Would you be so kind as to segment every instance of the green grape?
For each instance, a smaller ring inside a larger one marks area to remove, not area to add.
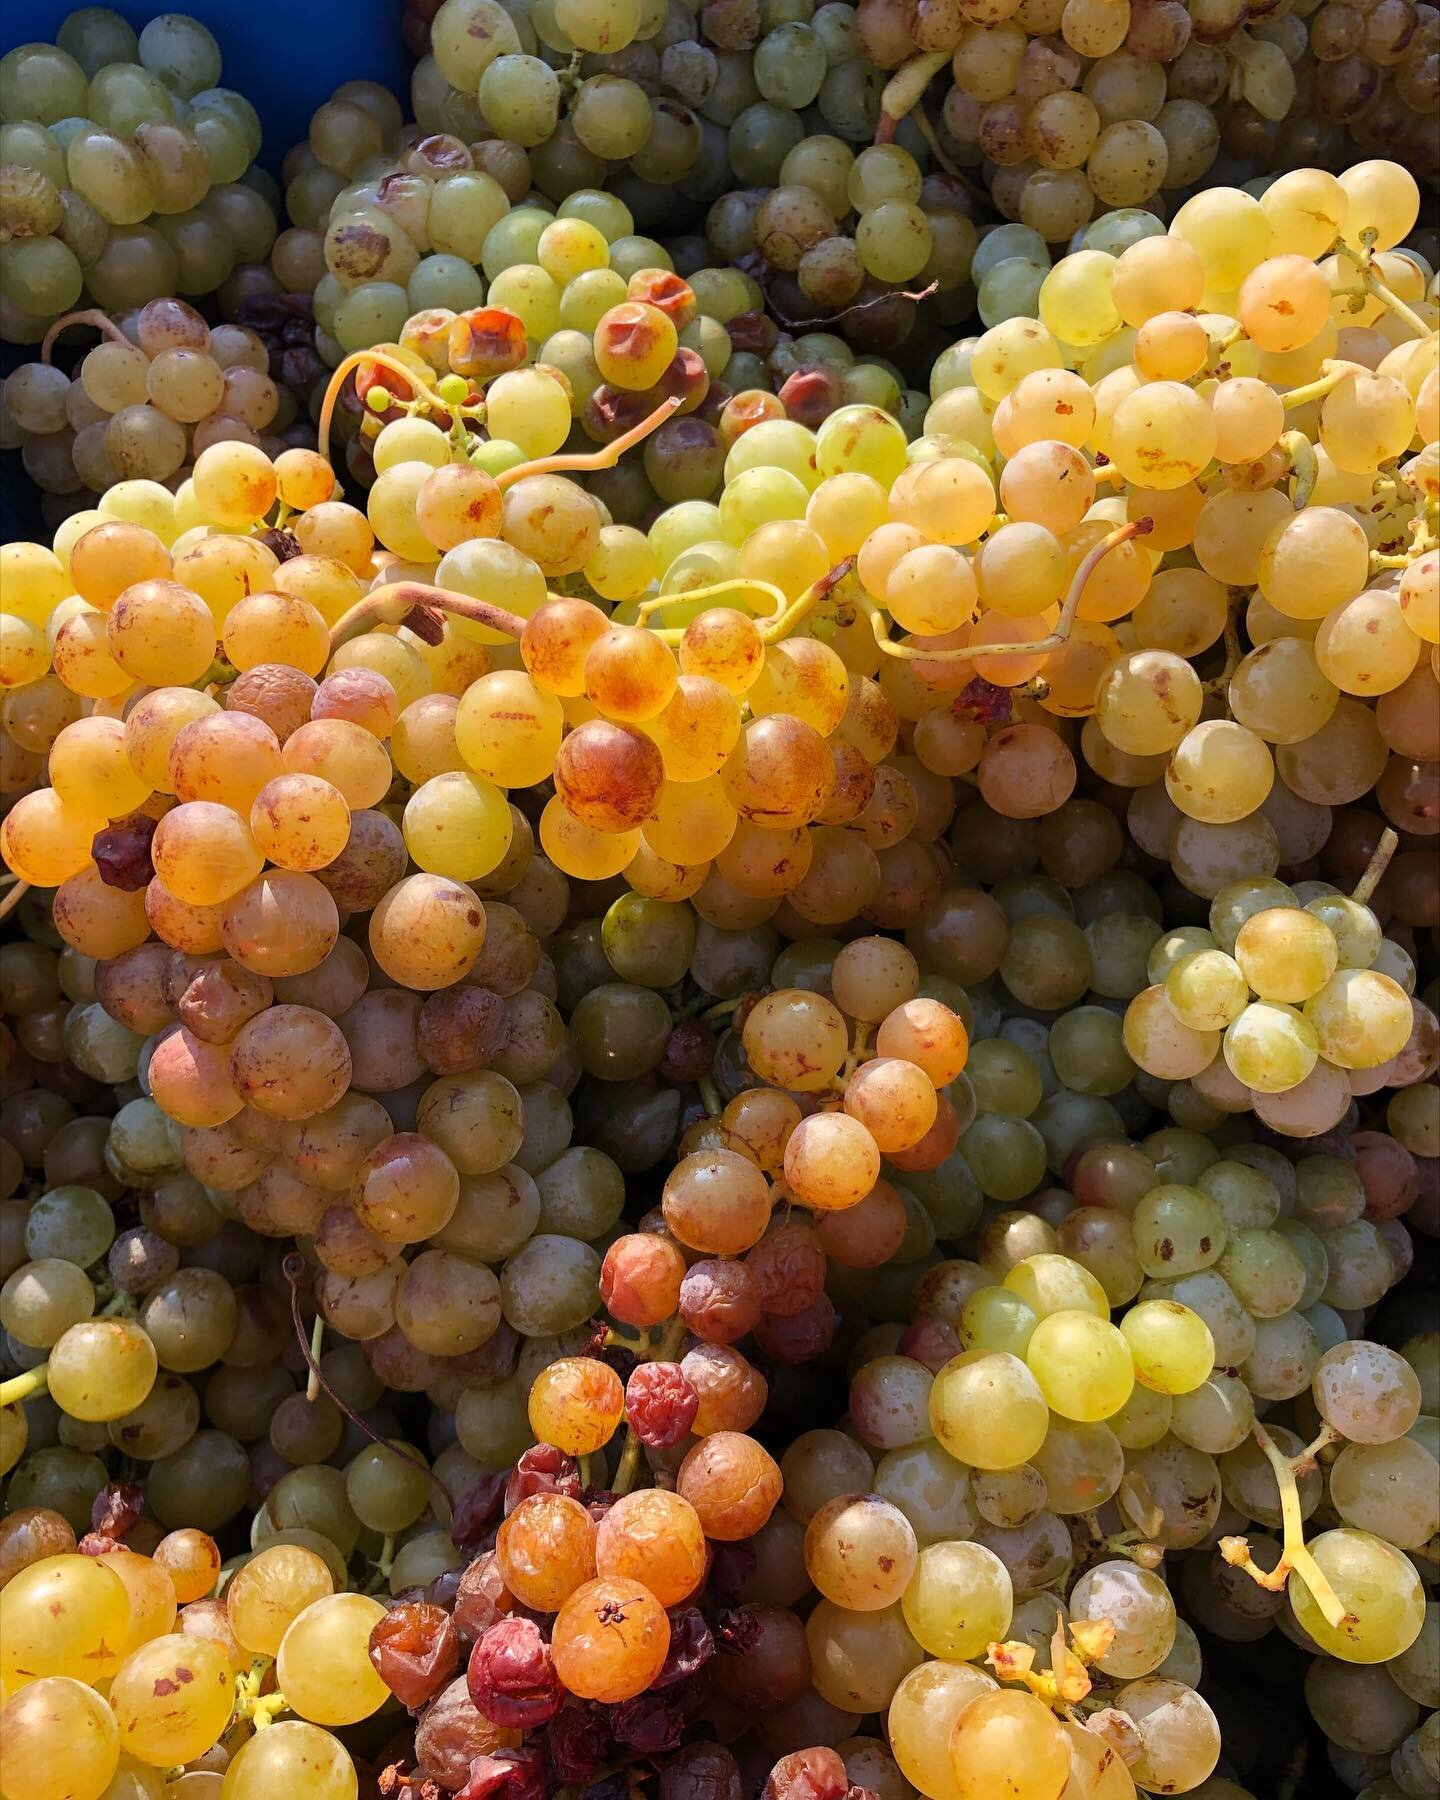
[[[823,41],[810,25],[798,22],[787,22],[770,31],[761,39],[754,52],[754,77],[763,99],[797,112],[816,99],[829,69]]]
[[[874,1490],[905,1514],[921,1546],[972,1535],[975,1520],[971,1497],[969,1471],[931,1439],[920,1443],[891,1449],[876,1466],[873,1477]]]
[[[1091,1422],[1107,1418],[1124,1406],[1136,1378],[1126,1340],[1113,1325],[1084,1312],[1051,1313],[1036,1326],[1025,1355],[1052,1409],[1063,1417]]]
[[[961,1136],[960,1153],[982,1192],[990,1199],[1011,1203],[1024,1198],[1042,1182],[1046,1167],[1046,1142],[1032,1122],[993,1113],[980,1116]]]
[[[87,80],[83,67],[62,48],[44,43],[22,44],[0,59],[0,116],[8,120],[31,119],[45,125],[87,114]]]
[[[1021,1297],[1004,1285],[993,1285],[980,1288],[965,1301],[959,1323],[961,1341],[967,1349],[1002,1350],[1023,1359],[1038,1322],[1037,1316]]]
[[[1115,1642],[1096,1665],[1106,1674],[1126,1681],[1158,1670],[1175,1646],[1177,1624],[1175,1606],[1163,1581],[1155,1574],[1126,1560],[1097,1563],[1075,1584],[1070,1597],[1070,1617],[1077,1621],[1109,1621],[1115,1628]]]
[[[1103,1287],[1082,1265],[1065,1256],[1048,1253],[1028,1254],[1004,1275],[1004,1286],[1021,1297],[1040,1319],[1056,1313],[1075,1310],[1108,1322],[1110,1309]]]
[[[1278,1317],[1300,1304],[1306,1288],[1306,1270],[1299,1254],[1279,1232],[1263,1229],[1248,1229],[1231,1233],[1216,1269],[1251,1316],[1261,1320]]]
[[[1199,1189],[1172,1183],[1155,1188],[1137,1206],[1132,1220],[1137,1252],[1148,1276],[1172,1281],[1212,1266],[1221,1256],[1228,1236],[1223,1214],[1213,1200]]]
[[[1124,1407],[1106,1423],[1126,1450],[1146,1448],[1158,1443],[1168,1433],[1172,1420],[1173,1402],[1170,1396],[1157,1393],[1137,1383]]]
[[[905,1620],[917,1642],[933,1655],[959,1662],[980,1655],[990,1643],[1004,1640],[1009,1634],[1013,1607],[1013,1590],[1009,1572],[995,1552],[973,1542],[950,1541],[931,1544],[922,1549],[901,1601]]]
[[[1330,1470],[1330,1498],[1345,1524],[1370,1533],[1401,1549],[1420,1550],[1440,1525],[1435,1457],[1412,1437],[1405,1436],[1383,1445],[1348,1444]]]
[[[1233,956],[1240,931],[1249,918],[1270,908],[1295,906],[1296,897],[1293,890],[1278,880],[1239,881],[1223,888],[1212,899],[1209,914],[1209,929],[1222,950]]]
[[[1072,1422],[1053,1417],[1048,1435],[1031,1460],[1045,1482],[1050,1512],[1064,1518],[1101,1507],[1116,1494],[1126,1470],[1126,1457],[1119,1440],[1107,1424],[1099,1422]]]
[[[1189,1393],[1209,1376],[1215,1363],[1214,1337],[1204,1319],[1185,1305],[1170,1300],[1146,1299],[1128,1310],[1119,1326],[1133,1357],[1136,1380],[1149,1389],[1172,1395]]]
[[[1221,1455],[1238,1447],[1251,1432],[1254,1422],[1254,1403],[1244,1380],[1226,1371],[1215,1370],[1196,1388],[1173,1398],[1171,1423],[1174,1434],[1191,1447],[1213,1456]]]
[[[1322,1533],[1307,1546],[1346,1610],[1339,1626],[1330,1625],[1298,1571],[1289,1577],[1288,1594],[1298,1622],[1324,1652],[1348,1663],[1383,1663],[1404,1652],[1417,1639],[1424,1621],[1425,1595],[1415,1568],[1403,1552],[1364,1531],[1342,1528]]]
[[[1041,1389],[1024,1362],[1009,1353],[975,1350],[950,1360],[936,1375],[929,1397],[929,1419],[936,1438],[956,1459],[972,1467],[1002,1469],[1030,1460],[1045,1438],[1049,1414]]]

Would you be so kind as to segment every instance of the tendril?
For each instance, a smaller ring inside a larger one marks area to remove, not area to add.
[[[1025,643],[967,645],[954,648],[928,648],[891,641],[883,609],[862,592],[857,600],[870,619],[876,642],[885,655],[910,660],[943,662],[969,660],[978,666],[989,659],[1007,656],[1045,656],[1064,647],[1071,634],[1084,588],[1096,567],[1111,552],[1132,539],[1150,533],[1154,523],[1148,517],[1119,526],[1093,547],[1074,572],[1059,619],[1051,635]]]
[[[97,330],[109,341],[130,347],[130,341],[105,313],[96,309],[82,309],[65,314],[54,322],[47,331],[42,341],[40,355],[41,363],[47,366],[51,365],[53,347],[58,336],[69,327],[82,324],[91,326]]]
[[[420,1455],[401,1444],[396,1444],[374,1430],[329,1384],[311,1348],[310,1334],[305,1329],[300,1309],[300,1282],[306,1267],[304,1257],[292,1250],[283,1260],[282,1271],[290,1287],[290,1313],[296,1339],[309,1371],[310,1379],[370,1441],[413,1463],[442,1496],[449,1514],[453,1517],[455,1504],[449,1490]]]

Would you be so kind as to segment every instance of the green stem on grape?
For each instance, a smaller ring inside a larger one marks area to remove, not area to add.
[[[700,1015],[702,1023],[713,1023],[730,1018],[746,1000],[747,996],[742,995],[732,999],[721,1001],[703,1011]]]
[[[11,892],[0,901],[0,918],[4,917],[15,908],[30,890],[31,884],[12,876],[8,878],[15,883]]]
[[[1243,653],[1239,637],[1236,612],[1233,607],[1227,609],[1224,630],[1225,663],[1219,673],[1202,684],[1207,694],[1228,695],[1230,680],[1242,657]]]
[[[639,603],[636,610],[639,621],[643,624],[656,614],[671,606],[688,606],[698,600],[710,600],[721,594],[762,593],[771,601],[771,613],[755,616],[773,622],[784,613],[789,603],[783,591],[774,584],[755,577],[739,576],[673,594],[656,596]],[[683,636],[683,628],[657,628],[657,633],[665,642],[678,643]]]
[[[632,1425],[627,1425],[626,1439],[611,1491],[620,1496],[631,1491],[640,1472],[642,1444]],[[673,1362],[687,1329],[683,1319],[677,1316],[665,1329],[658,1342],[651,1345],[649,1332],[642,1340],[640,1361]]]
[[[639,1470],[641,1446],[640,1440],[632,1427],[627,1427],[626,1439],[611,1491],[622,1496],[630,1492],[634,1486]]]
[[[833,567],[777,616],[761,627],[761,636],[767,644],[773,644],[788,636],[826,600],[836,587],[854,567],[855,557],[849,556]]]
[[[313,1404],[319,1399],[321,1390],[320,1383],[319,1362],[322,1352],[324,1329],[324,1316],[318,1312],[313,1325],[310,1343],[312,1366],[307,1379],[306,1398],[308,1403]]]
[[[1274,1570],[1268,1572],[1259,1568],[1252,1559],[1248,1543],[1244,1537],[1224,1537],[1219,1547],[1227,1563],[1245,1570],[1257,1584],[1272,1592],[1282,1592],[1292,1571],[1308,1589],[1316,1605],[1332,1628],[1338,1629],[1348,1615],[1325,1574],[1305,1544],[1303,1520],[1294,1464],[1275,1444],[1258,1420],[1253,1428],[1257,1443],[1271,1464],[1277,1481],[1282,1513],[1282,1555]]]
[[[1359,904],[1367,904],[1383,876],[1399,844],[1398,834],[1391,828],[1386,827],[1366,868],[1350,897]]]
[[[349,639],[378,624],[403,625],[412,613],[434,612],[456,614],[518,640],[524,631],[525,619],[501,607],[449,590],[417,582],[389,583],[374,589],[340,618],[331,630],[331,654]]]
[[[600,471],[615,466],[626,451],[641,441],[671,417],[682,403],[681,397],[669,397],[638,424],[596,452],[583,454],[557,454],[513,467],[495,477],[498,486],[503,489],[525,478],[548,473]]]
[[[1361,270],[1364,290],[1383,304],[1411,327],[1421,339],[1429,337],[1433,329],[1374,272],[1369,251],[1362,253],[1354,250],[1341,239],[1335,245],[1336,253],[1357,265]]]
[[[1287,492],[1292,505],[1298,511],[1303,510],[1309,503],[1318,479],[1319,467],[1314,445],[1302,431],[1294,430],[1283,432],[1276,444],[1286,455],[1291,470]]]
[[[283,1694],[277,1690],[261,1697],[255,1702],[251,1715],[251,1723],[257,1733],[273,1724],[278,1713],[287,1710],[288,1705]]]
[[[1413,559],[1409,554],[1390,555],[1372,552],[1370,559],[1370,567],[1372,573],[1388,570],[1409,568]]]
[[[972,660],[977,663],[1008,655],[1046,655],[1064,646],[1072,632],[1080,600],[1088,580],[1105,556],[1135,537],[1146,535],[1153,529],[1153,521],[1146,517],[1117,527],[1092,548],[1075,571],[1057,625],[1049,636],[1026,643],[972,646],[968,645],[950,649],[919,648],[890,641],[884,610],[861,591],[856,600],[869,617],[876,642],[883,653],[900,659],[942,662]]]
[[[384,368],[424,395],[435,410],[448,411],[445,403],[437,391],[425,382],[415,369],[381,349],[373,348],[349,354],[337,367],[328,383],[317,426],[317,447],[320,455],[329,461],[329,431],[335,408],[345,381],[351,373],[368,363]]]
[[[71,326],[85,324],[93,327],[109,340],[129,347],[130,341],[105,313],[96,309],[84,309],[64,314],[50,326],[42,340],[40,356],[41,363],[49,366],[55,341],[62,332]]]
[[[960,183],[972,198],[988,208],[991,200],[985,189],[974,181],[946,152],[921,99],[912,110],[911,116],[915,125],[926,142],[937,165],[954,180]]]
[[[708,1115],[717,1116],[723,1111],[723,1101],[711,1077],[702,1076],[697,1085]]]
[[[783,591],[773,584],[754,577],[739,576],[673,595],[655,597],[639,604],[637,611],[642,623],[655,613],[671,605],[691,605],[700,600],[711,600],[722,594],[752,591],[764,592],[772,600],[772,612],[767,616],[756,615],[762,640],[768,645],[774,644],[790,634],[823,603],[853,567],[855,558],[847,556],[793,601],[788,600]],[[656,635],[672,647],[684,638],[683,627],[657,628]]]
[[[922,98],[930,82],[938,72],[950,62],[952,53],[948,51],[919,52],[902,65],[890,78],[882,92],[879,118],[874,140],[877,145],[893,141],[900,121],[912,111]]]
[[[1314,1439],[1291,1460],[1297,1474],[1308,1472],[1316,1466],[1320,1455],[1334,1445],[1345,1441],[1343,1435],[1327,1422]]]
[[[282,1272],[290,1287],[290,1315],[295,1338],[312,1377],[344,1416],[371,1441],[412,1462],[442,1497],[447,1511],[441,1523],[448,1523],[454,1511],[454,1500],[449,1490],[419,1453],[385,1438],[363,1419],[327,1381],[310,1346],[310,1340],[304,1329],[300,1305],[300,1284],[308,1266],[299,1252],[293,1250],[282,1259]]]
[[[1321,364],[1322,374],[1315,380],[1290,390],[1282,395],[1282,403],[1286,411],[1294,410],[1314,400],[1323,398],[1343,382],[1367,371],[1358,364],[1327,359]]]
[[[46,1391],[48,1384],[48,1360],[34,1368],[0,1382],[0,1407],[24,1401]]]
[[[239,1720],[249,1718],[260,1695],[260,1688],[266,1674],[272,1666],[273,1659],[263,1655],[256,1655],[252,1659],[249,1669],[235,1679],[234,1687],[235,1697],[232,1719]]]

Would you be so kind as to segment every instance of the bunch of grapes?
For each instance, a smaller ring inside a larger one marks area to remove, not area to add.
[[[1234,1799],[1201,1645],[1281,1634],[1313,1660],[1304,1696],[1341,1769],[1419,1800],[1434,1769],[1437,1344],[1410,1266],[1440,1227],[1440,1026],[1436,1017],[1437,388],[1434,274],[1407,242],[1420,196],[1395,163],[1199,194],[1160,230],[1131,216],[1042,275],[1033,299],[941,358],[928,407],[886,362],[761,331],[754,274],[666,268],[611,195],[505,212],[484,292],[385,316],[385,339],[341,355],[318,415],[323,449],[335,414],[369,492],[352,505],[324,455],[238,435],[194,445],[164,479],[134,471],[43,543],[0,550],[0,843],[6,862],[0,1173],[0,1722],[35,1800],[196,1788],[533,1800],[560,1785],[603,1799],[654,1779],[663,1799],[1124,1800],[1139,1789]],[[341,196],[323,248],[356,270]],[[366,134],[357,99],[319,135]],[[56,1719],[87,1760],[54,1765]],[[145,330],[194,329],[168,301]],[[1259,1792],[1279,1774],[1236,1746]]]
[[[724,191],[733,176],[743,183],[773,185],[785,155],[808,135],[802,111],[813,107],[827,129],[851,143],[868,140],[875,128],[883,76],[861,58],[853,8],[839,0],[818,7],[722,0],[698,8],[633,0],[572,0],[511,12],[493,0],[446,0],[430,23],[430,52],[415,69],[413,95],[417,118],[430,129],[455,132],[469,142],[489,136],[524,149],[542,192],[604,183],[628,203],[645,226],[679,222]]]
[[[84,315],[83,324],[102,327],[102,342],[79,358],[72,376],[46,358],[14,369],[2,387],[6,421],[15,431],[25,471],[60,520],[76,517],[75,531],[99,521],[95,505],[111,488],[130,479],[162,483],[178,480],[209,444],[237,440],[278,453],[289,443],[314,446],[314,433],[303,407],[308,390],[325,370],[306,342],[310,334],[305,307],[287,309],[299,323],[299,341],[254,297],[240,304],[239,315],[257,318],[266,332],[230,320],[213,326],[187,301],[166,296],[110,321],[100,313]]]
[[[1434,106],[1440,33],[1433,11],[1405,0],[1267,11],[1221,0],[1040,0],[928,5],[910,0],[860,0],[854,25],[864,56],[894,74],[885,93],[880,142],[908,117],[942,169],[977,171],[1001,216],[1036,231],[1049,245],[1064,245],[1110,209],[1143,208],[1165,215],[1218,165],[1231,180],[1316,164],[1340,169],[1354,148],[1396,155],[1433,185],[1440,171],[1428,116]]]
[[[66,17],[54,43],[24,43],[0,59],[0,243],[6,247],[0,287],[0,337],[19,344],[39,343],[57,318],[86,303],[120,314],[170,293],[194,298],[221,289],[238,264],[263,263],[275,239],[280,197],[269,177],[252,166],[262,143],[258,115],[243,95],[219,85],[222,55],[214,37],[199,21],[178,12],[158,15],[139,34],[117,12],[88,6]]]

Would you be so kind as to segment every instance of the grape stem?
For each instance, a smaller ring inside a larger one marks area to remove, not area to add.
[[[1254,1437],[1274,1469],[1281,1503],[1283,1538],[1282,1556],[1273,1571],[1264,1571],[1255,1564],[1245,1537],[1227,1537],[1221,1540],[1220,1551],[1229,1565],[1244,1569],[1258,1585],[1272,1592],[1283,1592],[1291,1571],[1301,1579],[1330,1627],[1339,1630],[1348,1615],[1325,1574],[1305,1544],[1302,1514],[1296,1476],[1296,1463],[1304,1463],[1305,1452],[1292,1461],[1278,1447],[1258,1421],[1253,1425]]]
[[[1221,672],[1201,684],[1207,693],[1227,696],[1231,679],[1242,657],[1242,651],[1238,632],[1236,612],[1233,607],[1227,609],[1224,631],[1225,660]]]
[[[723,1110],[723,1103],[719,1091],[710,1077],[705,1076],[700,1078],[698,1086],[702,1101],[709,1115],[718,1117]]]
[[[96,309],[83,309],[65,314],[54,322],[47,331],[41,344],[40,359],[43,365],[50,365],[55,341],[62,332],[71,326],[83,324],[95,327],[107,340],[129,347],[130,341],[105,313]]]
[[[891,642],[883,609],[863,593],[858,595],[859,603],[870,619],[876,642],[884,653],[896,658],[942,662],[971,660],[981,674],[980,664],[996,657],[1044,655],[1063,648],[1072,632],[1080,601],[1090,576],[1107,555],[1135,537],[1146,535],[1153,529],[1153,521],[1147,517],[1117,527],[1091,549],[1075,571],[1059,618],[1051,635],[1025,643],[958,647],[949,649],[918,648],[914,645]]]
[[[783,314],[767,292],[765,296],[767,310],[780,325],[789,331],[833,330],[838,323],[849,317],[897,299],[918,303],[939,291],[939,282],[934,280],[918,291],[898,289],[891,290],[862,301],[856,301],[834,313],[819,317],[804,319],[795,319]]]
[[[1396,852],[1399,842],[1398,835],[1392,828],[1386,827],[1365,870],[1350,897],[1359,904],[1367,904]]]
[[[627,1425],[626,1439],[611,1491],[618,1496],[630,1493],[640,1472],[642,1444],[632,1425]],[[642,1340],[640,1361],[671,1362],[677,1360],[677,1354],[687,1328],[682,1318],[677,1317],[665,1328],[658,1342],[651,1347],[649,1332]]]
[[[639,621],[645,623],[656,614],[672,606],[690,604],[700,599],[709,600],[721,594],[763,593],[771,602],[771,612],[763,617],[771,622],[782,616],[789,603],[783,591],[774,584],[755,577],[738,576],[698,588],[667,595],[658,595],[639,603],[636,610]],[[678,643],[683,636],[682,628],[659,628],[658,633],[664,641]]]
[[[385,369],[425,396],[435,409],[441,411],[449,410],[439,393],[422,379],[415,369],[380,349],[374,348],[350,354],[337,366],[328,383],[317,426],[317,445],[320,455],[329,461],[329,430],[342,388],[349,375],[369,363]]]
[[[48,1360],[34,1368],[0,1382],[0,1408],[24,1401],[46,1391],[48,1384],[48,1364]]]
[[[670,418],[682,403],[681,397],[669,397],[635,426],[602,448],[592,453],[568,455],[558,454],[513,467],[495,477],[498,486],[503,489],[525,478],[546,473],[599,471],[615,466],[626,451],[636,445]]]
[[[448,1489],[420,1455],[403,1445],[393,1443],[378,1433],[334,1390],[326,1379],[311,1348],[311,1340],[304,1327],[300,1309],[300,1284],[306,1269],[305,1259],[293,1250],[282,1261],[282,1271],[290,1287],[290,1308],[292,1324],[300,1350],[310,1372],[310,1377],[348,1419],[371,1441],[410,1461],[419,1468],[443,1498],[451,1516],[454,1511],[454,1501]]]
[[[311,1334],[310,1347],[312,1367],[308,1376],[306,1390],[306,1401],[313,1405],[320,1396],[319,1360],[322,1353],[324,1330],[324,1316],[317,1311]]]
[[[1292,1466],[1298,1475],[1310,1472],[1316,1467],[1321,1453],[1335,1444],[1345,1442],[1343,1435],[1327,1422],[1314,1439],[1292,1459]]]
[[[930,119],[922,100],[916,103],[911,115],[917,128],[926,142],[936,163],[948,175],[963,186],[969,197],[987,208],[990,204],[989,197],[946,152]]]
[[[1356,363],[1327,359],[1321,363],[1321,375],[1314,380],[1290,390],[1281,397],[1285,411],[1291,411],[1314,400],[1323,398],[1343,382],[1361,374],[1369,372]]]
[[[1296,511],[1303,510],[1309,503],[1318,478],[1319,468],[1314,445],[1302,431],[1292,430],[1281,434],[1277,445],[1286,455],[1290,472],[1288,496]]]
[[[1336,241],[1335,252],[1353,263],[1361,270],[1364,290],[1378,300],[1411,327],[1422,340],[1431,335],[1431,329],[1419,315],[1395,293],[1383,279],[1375,273],[1371,259],[1372,251],[1357,252],[1342,240]]]
[[[790,634],[827,600],[834,589],[854,567],[855,557],[849,556],[833,567],[779,614],[761,628],[761,636],[767,644],[777,643]]]
[[[458,615],[517,640],[522,636],[526,621],[521,616],[493,604],[432,585],[409,581],[385,584],[374,589],[338,619],[331,633],[331,654],[351,638],[378,624],[399,625],[410,623],[412,614],[420,615],[413,621],[418,635],[426,636],[426,626],[436,627],[433,613]]]
[[[934,76],[951,61],[950,51],[919,52],[902,65],[888,81],[882,93],[879,120],[877,124],[874,141],[877,145],[888,144],[894,140],[900,121],[917,106]]]
[[[688,606],[699,600],[710,600],[721,594],[760,590],[772,599],[774,609],[758,626],[765,645],[771,645],[790,635],[823,603],[854,566],[854,556],[843,559],[792,602],[774,584],[752,577],[736,577],[678,594],[660,597],[641,603],[638,609],[642,622],[667,605],[683,603]],[[685,635],[683,627],[658,628],[655,633],[662,641],[672,646],[679,644]]]
[[[31,884],[12,876],[7,878],[14,883],[10,893],[0,900],[0,918],[4,917],[15,908],[30,890]]]
[[[530,475],[562,471],[593,471],[615,466],[622,454],[667,420],[683,402],[677,395],[666,399],[641,422],[595,453],[571,456],[557,455],[519,464],[494,478],[502,489]],[[433,410],[450,415],[456,409],[413,368],[379,348],[352,353],[339,364],[328,383],[317,427],[317,445],[320,454],[329,462],[329,430],[343,385],[350,374],[368,363],[385,369],[423,396]]]

